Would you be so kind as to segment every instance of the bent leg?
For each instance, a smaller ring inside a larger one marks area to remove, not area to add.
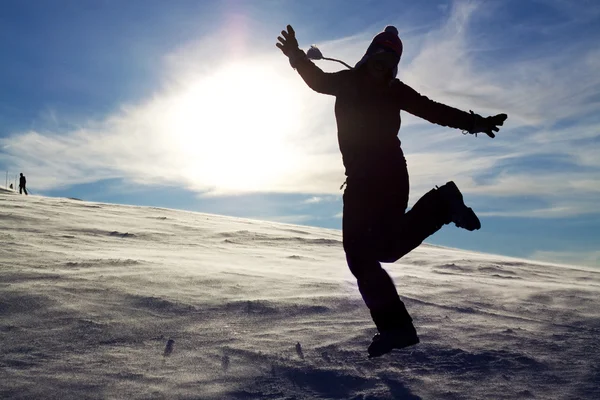
[[[450,221],[448,204],[435,188],[426,194],[405,214],[408,197],[408,174],[398,174],[395,179],[378,180],[374,179],[359,182],[349,181],[344,197],[343,229],[344,245],[347,261],[351,271],[356,278],[359,290],[379,331],[397,328],[410,324],[412,320],[399,296],[391,277],[381,266],[380,262],[394,262],[420,245],[424,240]]]
[[[380,332],[409,324],[412,320],[398,294],[395,286],[390,276],[382,267],[378,259],[379,233],[382,220],[389,220],[389,205],[395,203],[392,209],[402,215],[408,198],[408,182],[406,177],[405,185],[401,185],[405,190],[390,194],[389,190],[390,182],[362,181],[358,183],[354,181],[349,181],[344,197],[343,226],[343,243],[349,268],[357,280],[358,288],[365,303],[369,309],[374,322]]]
[[[417,201],[411,210],[402,215],[397,216],[387,221],[378,234],[380,238],[377,250],[378,260],[382,262],[394,262],[402,257],[417,247],[427,238],[439,230],[442,226],[451,222],[450,216],[447,203],[440,194],[437,189],[432,189]]]

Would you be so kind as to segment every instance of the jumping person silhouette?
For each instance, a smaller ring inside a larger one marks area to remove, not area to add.
[[[277,45],[310,88],[317,92],[335,96],[335,114],[338,132],[338,141],[347,177],[343,200],[343,244],[348,266],[357,280],[359,290],[378,330],[368,350],[370,357],[380,356],[391,351],[420,343],[409,313],[399,296],[392,280],[380,263],[393,263],[415,248],[444,225],[454,221],[456,226],[471,231],[481,228],[480,222],[473,210],[464,204],[462,194],[452,181],[425,194],[406,212],[409,194],[409,180],[406,162],[398,135],[401,122],[400,113],[401,109],[435,124],[459,129],[474,134],[483,132],[492,138],[507,118],[506,113],[484,118],[477,114],[462,111],[429,99],[396,78],[397,70],[403,47],[396,28],[390,25],[374,37],[364,56],[353,69],[326,74],[311,61],[299,47],[293,28],[289,24],[278,38]]]

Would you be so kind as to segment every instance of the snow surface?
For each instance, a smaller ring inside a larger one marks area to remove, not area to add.
[[[21,399],[318,399],[600,399],[600,270],[565,267],[425,245],[388,268],[414,318],[422,343],[377,359],[368,359],[365,351],[375,331],[344,260],[339,231],[155,208],[112,205],[65,199],[21,196],[0,192],[0,398]]]

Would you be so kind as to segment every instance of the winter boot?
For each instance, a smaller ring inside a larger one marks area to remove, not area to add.
[[[455,223],[456,226],[470,231],[481,229],[481,224],[478,218],[472,209],[468,207],[464,204],[463,197],[460,191],[454,182],[450,181],[437,189],[439,193],[448,205],[451,218],[451,221]]]
[[[390,352],[394,349],[400,349],[417,344],[420,342],[415,329],[412,323],[409,323],[404,326],[382,331],[374,336],[371,344],[368,348],[369,358],[378,357]]]

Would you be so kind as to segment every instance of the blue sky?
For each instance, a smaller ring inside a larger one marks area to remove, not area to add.
[[[473,234],[448,226],[429,239],[431,243],[527,258],[600,266],[600,41],[600,3],[591,0],[405,1],[165,1],[5,1],[0,2],[0,137],[0,168],[13,176],[24,171],[33,194],[74,197],[86,200],[167,207],[336,228],[341,228],[341,184],[345,178],[336,140],[333,99],[310,91],[274,45],[278,34],[289,23],[295,27],[302,48],[317,44],[326,56],[340,58],[352,64],[361,58],[372,37],[388,24],[398,26],[405,50],[398,77],[431,99],[485,115],[506,112],[510,117],[497,138],[463,136],[459,131],[432,125],[402,112],[403,125],[399,135],[409,162],[412,203],[432,187],[453,179],[482,219],[483,229]],[[340,65],[320,61],[322,69],[334,72]]]

